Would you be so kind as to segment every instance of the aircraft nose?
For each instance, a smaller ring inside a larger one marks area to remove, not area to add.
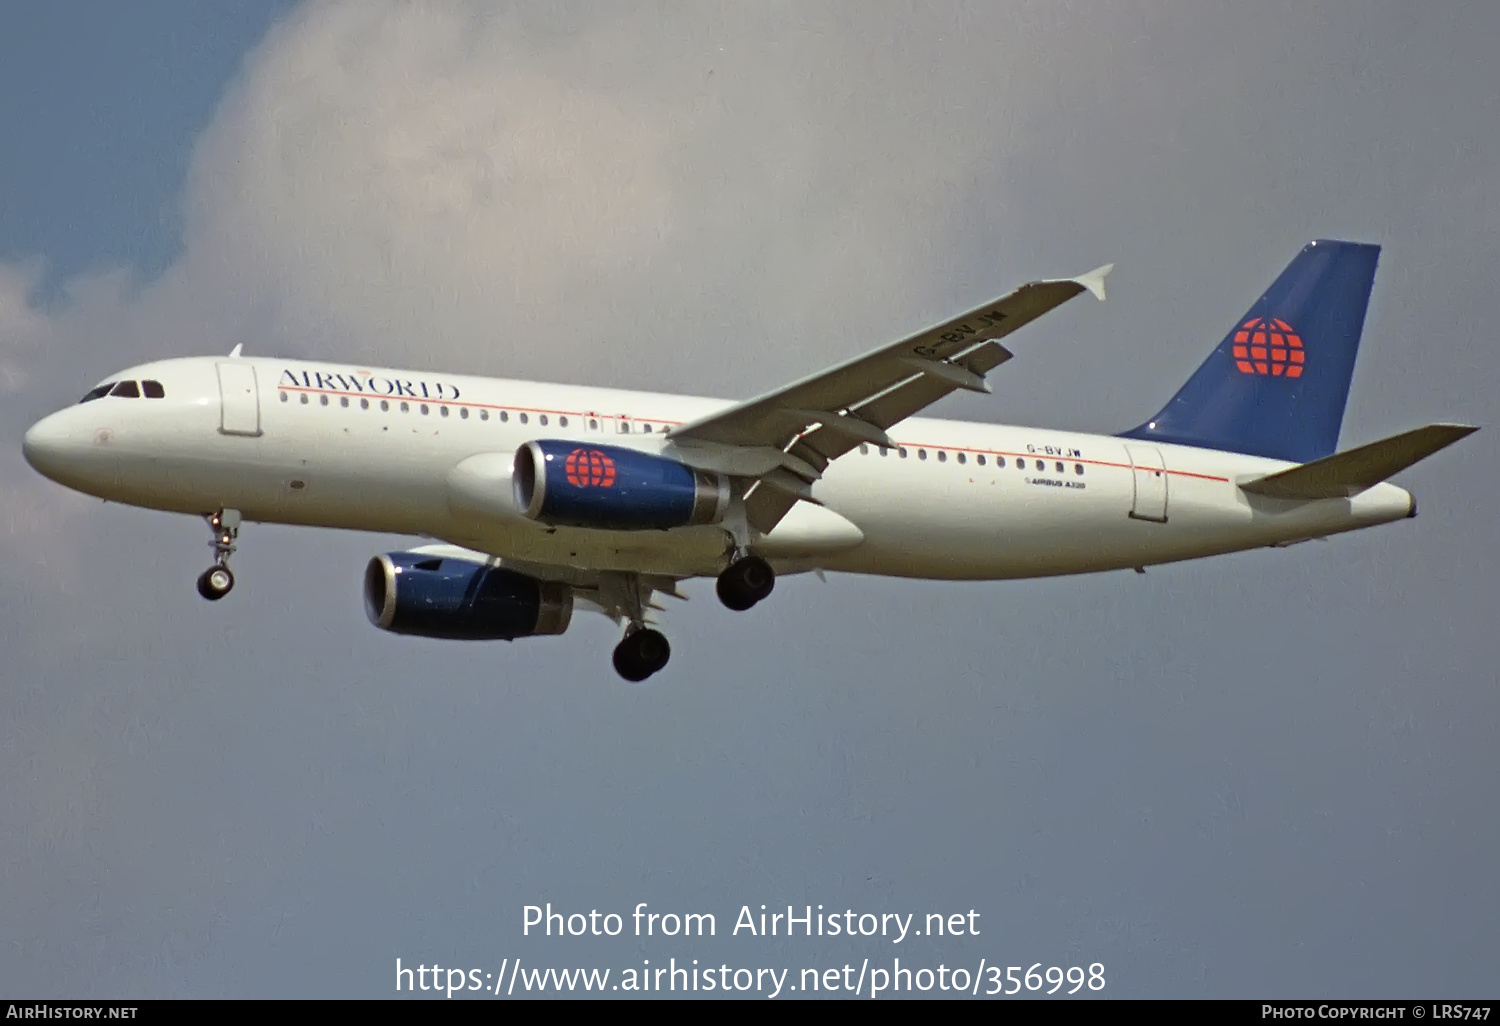
[[[56,478],[64,464],[73,445],[70,434],[62,423],[60,414],[53,414],[37,422],[24,433],[22,446],[24,458],[37,471],[50,478]]]

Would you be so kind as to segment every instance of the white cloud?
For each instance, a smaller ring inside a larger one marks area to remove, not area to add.
[[[865,343],[915,296],[930,296],[950,267],[943,255],[962,201],[1008,145],[1009,107],[1023,91],[999,101],[982,69],[1025,57],[1047,32],[1032,25],[1029,39],[957,35],[935,56],[890,36],[890,22],[861,23],[792,5],[741,10],[596,7],[570,17],[521,9],[359,2],[316,5],[276,29],[254,58],[198,149],[191,180],[180,304],[201,306],[208,296],[230,333],[257,332],[262,346],[426,366],[641,385],[737,388],[726,367],[801,373]],[[967,18],[949,14],[956,33]]]
[[[28,368],[56,334],[52,320],[30,303],[30,294],[37,282],[40,268],[34,264],[30,266],[0,263],[0,339],[4,340],[0,353],[0,393],[19,392],[29,378]]]
[[[574,9],[341,1],[308,5],[276,27],[250,57],[195,150],[184,200],[183,253],[159,280],[141,285],[127,268],[75,280],[46,311],[27,302],[40,265],[0,265],[0,392],[28,394],[10,409],[9,432],[122,365],[163,356],[226,351],[238,340],[254,351],[586,382],[745,394],[881,341],[914,305],[940,306],[963,199],[1008,144],[1009,108],[1021,102],[1016,73],[1052,26],[994,39],[964,30],[973,18],[960,10],[925,17],[920,46],[899,32],[901,17],[870,20],[795,4],[733,8],[604,5]],[[15,484],[0,501],[6,560],[53,578],[81,562],[62,541],[71,501],[15,460],[6,461]],[[998,103],[987,71],[1008,61],[1009,98]],[[1001,287],[984,281],[966,299]]]
[[[165,356],[223,352],[242,340],[250,351],[668,390],[746,395],[887,339],[893,328],[946,308],[964,197],[975,188],[995,195],[995,154],[1017,145],[1010,110],[1024,106],[1023,73],[1056,25],[1035,23],[1000,36],[963,10],[877,18],[796,4],[717,9],[706,5],[572,8],[336,0],[301,7],[252,52],[195,149],[185,194],[181,257],[157,280],[142,284],[125,268],[77,279],[45,310],[28,302],[40,264],[0,264],[0,393],[18,396],[0,415],[16,440],[27,423],[120,367]],[[94,504],[37,477],[12,450],[0,463],[0,559],[26,587],[67,605],[87,586],[87,566],[118,540],[76,530]],[[999,290],[999,281],[963,288],[967,300]]]

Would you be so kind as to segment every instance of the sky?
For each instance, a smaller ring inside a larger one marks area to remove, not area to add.
[[[1489,51],[1500,26],[1495,4],[1314,3],[662,4],[269,3],[120,5],[72,0],[0,14],[0,852],[0,993],[33,997],[392,997],[397,961],[497,972],[502,962],[623,969],[673,959],[742,967],[1056,965],[1104,965],[1107,997],[1437,997],[1494,992],[1500,648],[1493,494],[1499,385],[1490,304],[1500,263],[1500,80]],[[1028,582],[952,584],[839,576],[787,579],[752,613],[729,614],[701,581],[665,620],[674,660],[643,687],[612,674],[613,625],[581,615],[564,637],[470,645],[384,636],[365,621],[358,593],[364,562],[411,540],[250,524],[242,533],[234,595],[212,606],[194,594],[209,535],[196,519],[98,503],[40,478],[20,458],[23,429],[124,365],[228,350],[734,397],[754,395],[1032,281],[1116,262],[1107,303],[1072,306],[1018,333],[991,395],[944,399],[936,415],[1113,433],[1156,411],[1301,246],[1323,236],[1384,246],[1342,436],[1346,447],[1438,420],[1487,428],[1400,476],[1422,503],[1419,518],[1327,541],[1128,573]],[[741,906],[888,913],[978,912],[979,936],[890,939],[730,935]],[[715,938],[524,937],[525,905],[570,911],[715,913]]]

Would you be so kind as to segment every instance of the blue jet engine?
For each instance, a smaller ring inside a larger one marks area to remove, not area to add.
[[[397,552],[374,557],[367,566],[364,582],[364,602],[367,615],[375,626],[394,633],[454,640],[509,640],[529,636],[562,634],[570,624],[574,594],[568,584],[544,581],[504,568],[413,552]]]
[[[675,460],[621,447],[560,440],[529,441],[517,451],[512,476],[516,506],[524,516],[543,523],[610,530],[657,530],[718,523],[729,508],[730,488],[727,476],[691,468]]]

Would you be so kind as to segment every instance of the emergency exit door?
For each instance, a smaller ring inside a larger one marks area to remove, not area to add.
[[[1129,515],[1133,518],[1162,523],[1167,522],[1168,480],[1160,450],[1150,446],[1127,445],[1126,450],[1133,469],[1134,491],[1133,506]]]
[[[218,362],[217,367],[221,396],[221,433],[229,435],[256,436],[261,435],[258,389],[254,365],[246,361]]]

